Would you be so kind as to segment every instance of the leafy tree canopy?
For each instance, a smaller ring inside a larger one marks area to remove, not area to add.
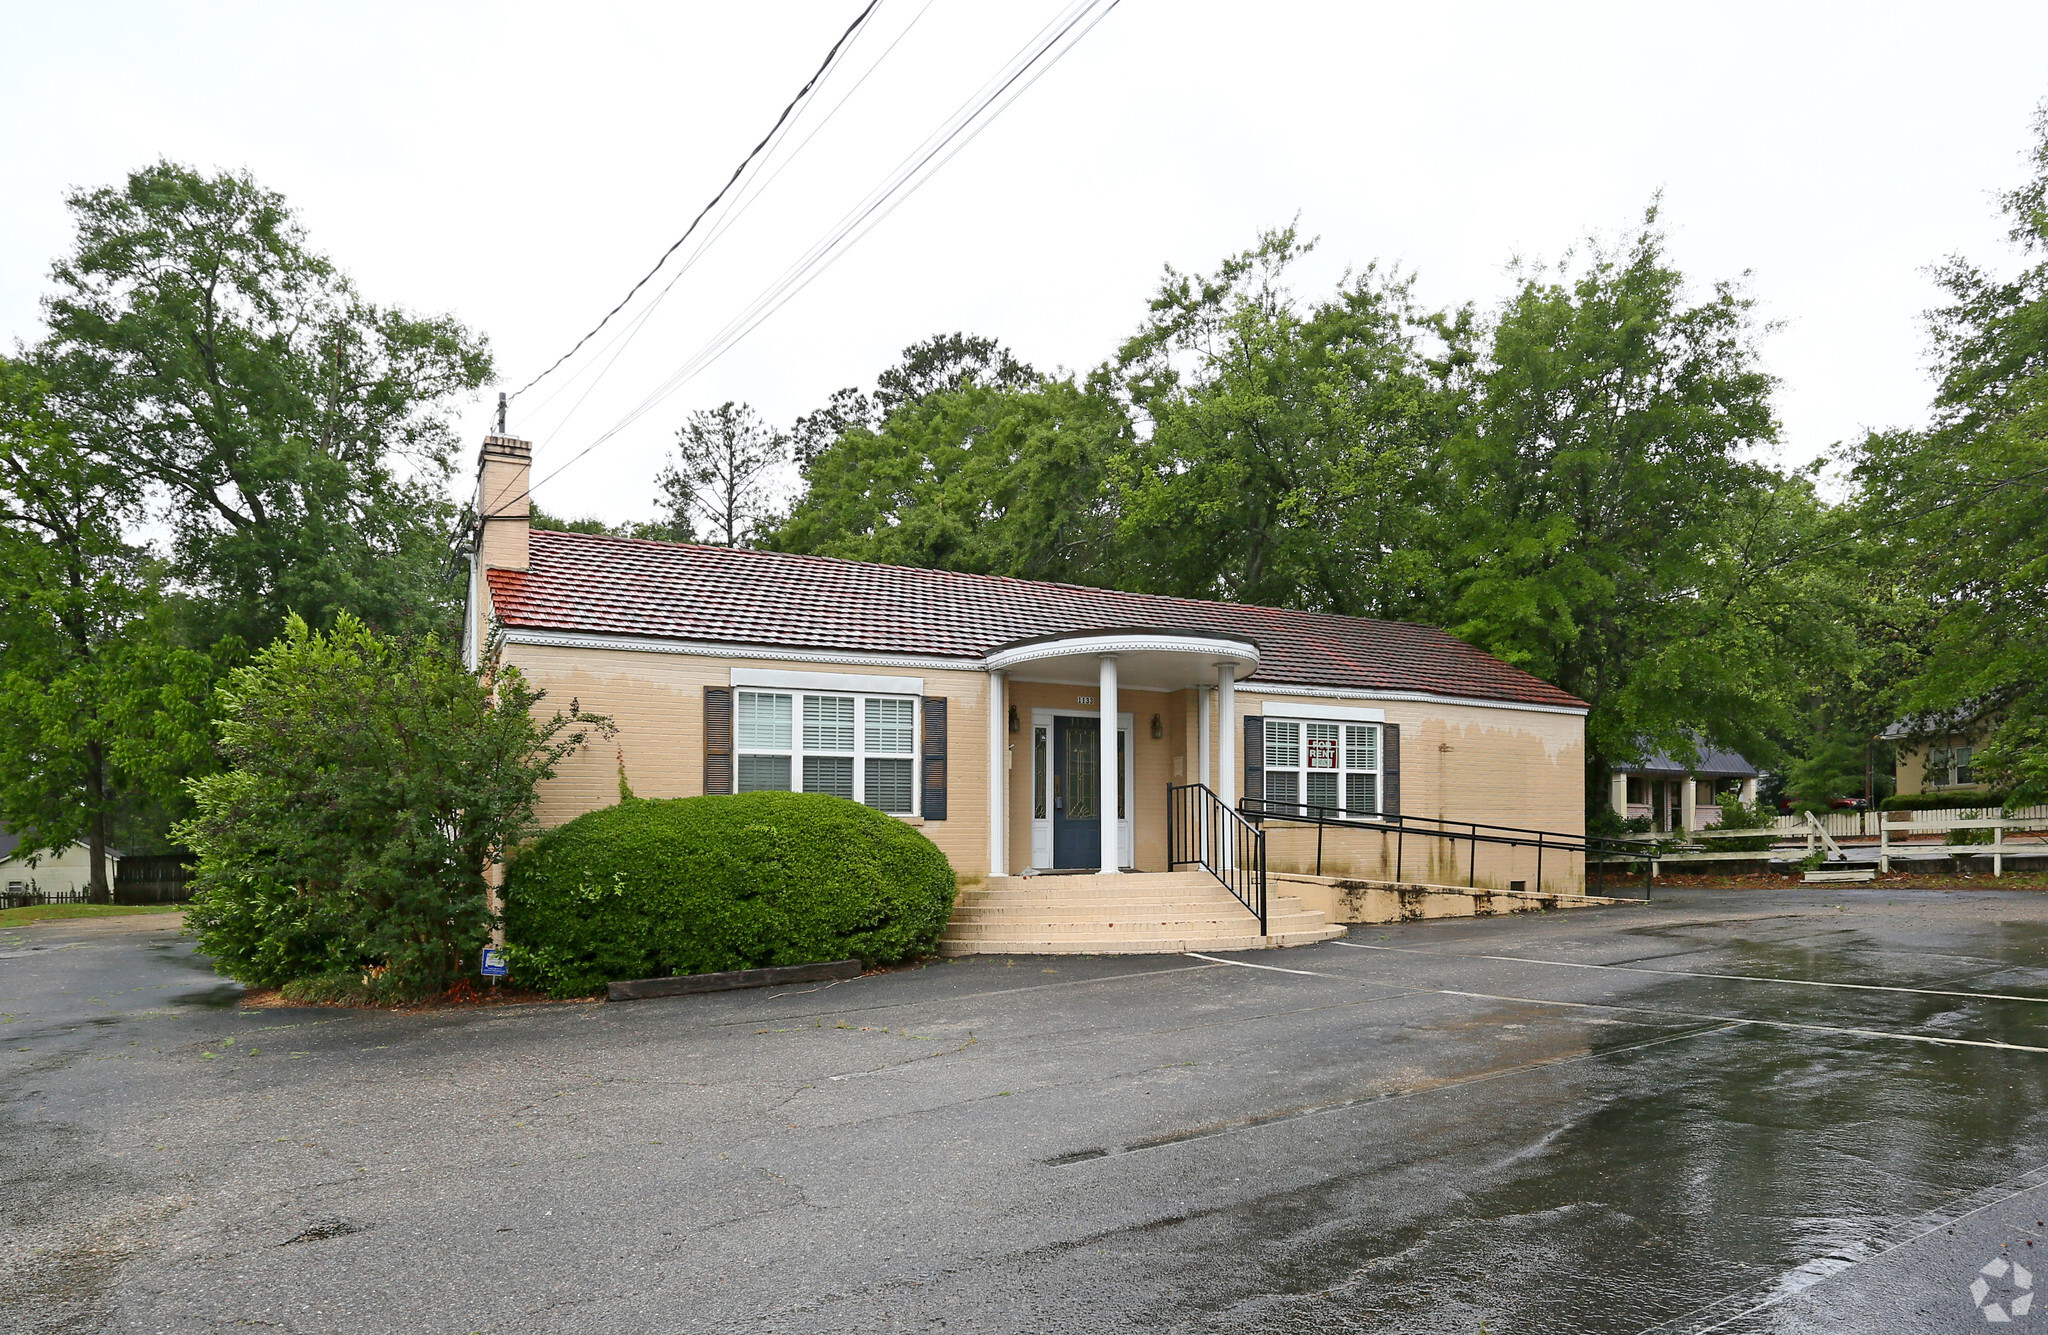
[[[284,199],[243,173],[206,174],[162,160],[113,187],[79,191],[68,200],[77,224],[76,249],[53,268],[57,289],[44,303],[50,334],[36,357],[54,400],[96,458],[168,499],[177,579],[201,596],[199,640],[235,634],[258,644],[277,632],[289,610],[326,626],[344,609],[390,628],[445,622],[458,589],[440,578],[452,510],[443,496],[456,448],[449,418],[454,405],[490,377],[486,342],[451,319],[370,304],[330,261],[313,250]]]

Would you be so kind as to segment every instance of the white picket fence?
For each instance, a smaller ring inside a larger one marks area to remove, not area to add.
[[[1994,876],[2002,876],[2005,856],[2048,856],[2048,806],[2035,806],[2004,814],[1999,809],[1901,812],[1833,812],[1824,817],[1810,813],[1778,818],[1772,830],[1724,831],[1710,828],[1692,833],[1681,846],[1672,846],[1678,835],[1627,835],[1623,841],[1658,847],[1653,865],[1790,859],[1797,854],[1824,853],[1830,861],[1847,858],[1839,840],[1875,843],[1880,871],[1889,871],[1893,851],[1944,852],[1959,858],[1990,857]],[[1761,851],[1713,851],[1715,841],[1756,838],[1760,835],[1775,835],[1776,847]],[[1951,830],[1990,830],[1991,842],[1952,845],[1947,842]],[[1594,861],[1623,862],[1638,860],[1607,856]]]
[[[1959,822],[1969,816],[1969,809],[1946,811],[1883,812],[1879,811],[1832,811],[1815,818],[1828,835],[1838,838],[1880,838],[1880,825],[1888,821],[1894,828],[1907,822],[1928,823],[1927,828],[1960,828],[1960,826],[1933,824],[1944,821]],[[1776,818],[1775,830],[1784,838],[1806,838],[1809,815],[1781,815]],[[2011,812],[2011,819],[2020,820],[2048,819],[2048,806],[2035,806]],[[1995,806],[1976,810],[1979,818],[1998,814]]]

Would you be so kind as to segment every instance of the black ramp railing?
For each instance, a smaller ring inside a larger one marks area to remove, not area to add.
[[[1267,875],[1265,831],[1255,822],[1226,804],[1203,784],[1168,785],[1168,839],[1170,868],[1201,865],[1258,919],[1260,936],[1267,933]]]
[[[1402,881],[1408,836],[1440,841],[1447,846],[1455,869],[1460,844],[1464,844],[1468,887],[1476,888],[1481,847],[1505,849],[1510,865],[1517,849],[1535,850],[1537,890],[1541,891],[1544,854],[1579,859],[1590,886],[1597,866],[1601,871],[1601,890],[1607,865],[1641,862],[1644,900],[1649,900],[1652,886],[1652,863],[1647,854],[1625,842],[1571,833],[1440,818],[1373,812],[1356,812],[1314,805],[1246,799],[1243,814],[1262,827],[1270,823],[1316,826],[1316,874],[1323,873],[1324,832],[1328,829],[1370,831],[1394,835],[1394,881]]]

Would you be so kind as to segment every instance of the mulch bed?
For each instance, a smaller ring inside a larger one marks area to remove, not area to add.
[[[543,992],[510,986],[477,986],[464,979],[439,996],[383,1006],[364,1006],[353,1003],[300,1001],[286,998],[276,989],[247,989],[237,1004],[240,1009],[301,1008],[376,1009],[401,1014],[463,1010],[509,1005],[560,1005],[591,1004],[603,1001],[602,995],[562,999],[554,998]]]

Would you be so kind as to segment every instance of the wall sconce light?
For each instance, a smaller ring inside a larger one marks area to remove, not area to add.
[[[1153,739],[1163,739],[1164,732],[1162,719],[1160,713],[1154,713],[1151,718],[1150,727],[1150,734]]]
[[[1015,705],[1009,706],[1007,722],[1008,731],[1013,734],[1021,732],[1021,727],[1019,713]]]

